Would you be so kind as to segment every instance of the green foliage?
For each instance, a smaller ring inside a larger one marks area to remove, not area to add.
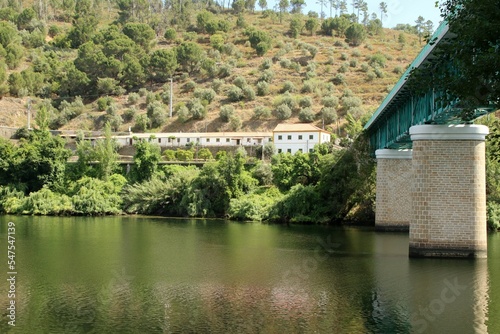
[[[219,116],[223,122],[229,122],[231,118],[234,114],[234,107],[230,105],[225,105],[220,108]]]
[[[168,149],[163,151],[163,155],[164,159],[168,161],[172,161],[176,160],[175,150]]]
[[[312,106],[313,104],[312,98],[309,96],[303,96],[299,101],[299,106],[303,108],[307,108]]]
[[[177,160],[182,161],[189,161],[193,160],[194,156],[194,152],[190,150],[185,150],[179,149],[175,151],[176,158]]]
[[[181,202],[183,195],[187,190],[192,181],[200,172],[194,167],[189,167],[175,166],[175,170],[171,171],[165,179],[158,178],[154,178],[142,183],[138,183],[124,187],[122,194],[123,200],[123,207],[125,211],[129,213],[175,215],[183,215],[183,209]]]
[[[270,188],[261,194],[253,193],[237,198],[230,199],[228,214],[231,219],[250,221],[262,221],[268,219],[269,213],[277,201],[280,201],[281,195],[278,190],[274,188]]]
[[[108,182],[96,178],[84,177],[77,181],[72,187],[70,191],[71,197],[71,202],[73,206],[73,210],[77,214],[92,216],[96,215],[115,214],[120,213],[122,200],[120,194],[122,188],[124,184],[122,176],[114,178],[110,177]]]
[[[287,194],[280,199],[272,209],[271,216],[278,221],[285,222],[315,223],[319,220],[317,215],[319,211],[318,206],[321,201],[319,195],[315,189],[315,187],[310,185],[306,186],[299,184],[295,184]]]
[[[173,74],[178,67],[178,61],[179,57],[174,50],[160,49],[156,50],[151,54],[149,62],[150,77],[154,80],[160,82],[167,82],[168,79],[172,77]],[[186,62],[189,60],[183,60]]]
[[[241,101],[244,97],[243,90],[237,86],[236,85],[232,85],[228,90],[227,92],[227,96],[228,100],[232,102],[236,102]]]
[[[323,106],[328,107],[336,108],[338,106],[339,100],[336,96],[326,96],[322,98],[321,102]]]
[[[34,215],[63,215],[71,213],[74,211],[72,201],[67,195],[52,192],[49,188],[45,187],[35,192],[31,192],[28,196],[24,198],[21,210],[14,213],[20,213]]]
[[[345,32],[346,40],[349,44],[355,46],[359,46],[366,38],[366,31],[364,26],[360,24],[356,23],[354,23],[350,26],[349,26]]]
[[[135,122],[134,129],[135,131],[144,132],[146,131],[149,125],[150,121],[147,115],[145,114],[140,114],[135,117]]]
[[[276,117],[280,120],[285,120],[290,118],[292,114],[292,110],[290,108],[287,104],[283,103],[283,104],[278,105],[275,111],[276,113]]]
[[[294,92],[296,89],[294,84],[290,81],[285,81],[281,90],[281,93],[290,92]]]
[[[264,96],[268,94],[269,94],[269,84],[265,81],[259,81],[256,86],[257,88],[257,95],[260,96]]]
[[[321,117],[324,122],[324,124],[329,124],[333,123],[337,120],[338,116],[336,111],[335,108],[331,107],[325,107],[321,109]]]
[[[196,120],[200,120],[205,118],[207,113],[206,107],[205,107],[200,99],[196,98],[189,100],[186,105],[189,110],[189,113],[190,117]]]
[[[124,25],[123,29],[123,33],[130,38],[137,44],[147,52],[150,50],[154,43],[155,37],[155,33],[153,29],[149,25],[142,23],[133,23],[129,22]]]
[[[294,16],[290,22],[290,34],[292,38],[297,38],[300,34],[302,31],[304,27],[304,24],[301,18],[297,16]]]
[[[270,49],[271,45],[271,39],[267,32],[260,30],[258,30],[252,27],[245,30],[245,35],[248,36],[248,39],[252,48],[256,50],[258,56],[262,56]]]
[[[300,111],[298,116],[300,121],[304,123],[310,123],[314,121],[315,120],[315,116],[311,108],[309,107],[305,107]]]
[[[182,42],[176,49],[177,60],[183,70],[189,73],[191,73],[198,69],[203,57],[203,51],[201,47],[197,43],[191,42]]]
[[[108,107],[114,103],[114,99],[108,96],[104,96],[106,97],[102,97],[97,100],[97,110],[100,111],[105,111]]]
[[[266,118],[270,118],[272,114],[271,109],[265,106],[263,106],[259,105],[254,108],[254,114],[257,119]]]
[[[95,169],[95,173],[96,177],[102,180],[107,181],[111,175],[117,171],[118,167],[118,162],[117,146],[116,142],[112,137],[110,124],[106,122],[105,127],[105,134],[103,139],[96,141],[94,153],[94,157],[96,162]]]
[[[372,55],[369,60],[369,65],[375,68],[379,67],[384,68],[386,63],[387,59],[384,55],[380,53],[375,53],[377,54]]]
[[[172,41],[176,39],[177,35],[177,33],[175,29],[173,28],[168,28],[165,30],[164,37],[165,39],[169,41]]]
[[[211,152],[208,148],[201,148],[198,152],[198,158],[206,161],[207,160],[212,160],[213,158],[213,156]]]
[[[161,155],[160,148],[158,144],[151,142],[155,139],[151,137],[147,140],[141,140],[139,141],[135,140],[134,146],[136,151],[134,155],[134,167],[133,171],[136,182],[143,182],[149,180],[154,177],[157,172],[158,168],[158,164],[161,160]]]

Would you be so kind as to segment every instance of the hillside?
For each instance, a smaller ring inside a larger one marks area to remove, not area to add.
[[[322,20],[317,19],[319,26],[315,34],[303,28],[294,39],[290,30],[292,20],[298,20],[303,24],[310,18],[305,15],[284,14],[281,24],[275,12],[247,12],[238,16],[231,10],[221,10],[216,14],[194,10],[189,17],[190,24],[166,25],[158,29],[140,57],[136,49],[128,49],[129,54],[137,55],[138,62],[144,65],[143,57],[149,58],[149,65],[144,67],[143,82],[124,84],[124,65],[119,64],[121,73],[102,76],[108,80],[98,86],[92,82],[76,95],[63,90],[69,79],[60,77],[69,70],[59,68],[48,60],[49,55],[61,63],[78,63],[82,47],[70,48],[67,41],[77,23],[63,22],[56,16],[43,22],[44,32],[56,26],[58,34],[44,35],[43,43],[30,43],[27,35],[33,36],[38,30],[18,30],[19,39],[23,40],[22,57],[18,65],[7,70],[3,97],[0,101],[0,125],[21,126],[26,124],[27,104],[30,99],[34,115],[42,104],[48,108],[52,128],[94,130],[101,129],[106,119],[113,122],[115,130],[125,131],[131,128],[136,132],[149,131],[177,132],[242,130],[246,131],[271,130],[280,122],[297,122],[306,120],[337,133],[337,124],[344,124],[347,111],[357,120],[365,120],[377,107],[421,48],[416,35],[389,29],[370,30],[369,26],[365,27],[366,39],[357,46],[349,45],[344,34],[333,31],[333,36],[325,35],[321,28]],[[169,119],[169,79],[151,76],[151,56],[158,50],[176,50],[179,60],[179,48],[192,41],[203,50],[196,65],[191,68],[178,64],[173,74],[173,117]],[[269,35],[270,49],[262,56],[258,56],[247,35],[252,28]],[[28,79],[25,83],[26,87],[11,89],[18,82],[11,77],[17,73],[19,77],[30,70],[43,76],[39,89],[33,89]],[[205,13],[210,19],[228,24],[227,32],[206,33],[199,19],[200,13]],[[111,31],[109,24],[121,14],[114,8],[99,20],[96,31]],[[165,30],[175,30],[174,38],[165,39]],[[82,104],[68,104],[75,100],[74,95],[82,96]],[[278,107],[284,104],[290,107],[284,114]],[[215,94],[208,99],[204,96],[211,88]],[[155,111],[159,119],[155,125],[151,118]],[[224,118],[219,116],[223,105],[227,112]],[[222,43],[216,44],[215,35],[222,37]],[[122,22],[117,25],[120,31],[128,23]],[[258,81],[266,81],[267,85],[258,86]],[[101,79],[101,73],[96,73],[97,82]],[[98,38],[94,37],[93,43],[97,45]],[[235,85],[240,87],[239,96]],[[195,96],[201,97],[197,103]]]

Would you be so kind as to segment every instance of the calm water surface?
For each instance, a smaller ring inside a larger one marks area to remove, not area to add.
[[[0,333],[500,333],[500,234],[489,235],[488,260],[408,259],[408,234],[376,233],[368,229],[307,226],[281,226],[237,223],[218,220],[184,220],[130,217],[82,218],[4,217],[0,218],[0,301]],[[7,278],[7,221],[16,223],[16,328],[7,324],[7,308],[9,304]]]

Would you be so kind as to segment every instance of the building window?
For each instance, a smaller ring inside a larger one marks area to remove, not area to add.
[[[208,144],[210,142],[210,138],[207,138],[206,141]]]
[[[289,134],[287,137],[288,140],[291,140],[292,138],[291,134],[290,136]]]
[[[196,142],[200,142],[200,138],[196,138]]]
[[[180,143],[180,138],[177,138],[177,143]]]
[[[313,151],[313,149],[309,149],[309,153],[312,153]]]
[[[302,153],[303,151],[303,149],[298,149],[298,151]]]
[[[187,142],[189,143],[190,142],[190,138],[187,138]]]
[[[314,139],[314,135],[309,135],[309,139],[311,140]]]
[[[262,143],[262,139],[258,139],[258,143],[261,144]]]
[[[291,149],[287,149],[287,152],[290,153],[291,153]]]
[[[158,143],[161,143],[161,138],[158,138]]]
[[[169,143],[171,143],[171,138],[168,138],[167,141]]]
[[[247,138],[247,143],[250,143],[251,142],[251,138]]]
[[[278,149],[278,153],[282,153],[282,149]]]
[[[220,138],[216,138],[216,142],[220,142]]]
[[[304,139],[302,137],[302,135],[298,135],[298,139],[300,140]]]
[[[226,138],[226,142],[229,143],[230,142],[230,138]]]
[[[278,135],[278,140],[282,140],[282,135]]]

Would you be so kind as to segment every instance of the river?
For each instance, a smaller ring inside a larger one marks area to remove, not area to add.
[[[500,333],[500,233],[489,235],[488,259],[471,260],[455,259],[408,259],[408,235],[403,233],[379,233],[367,228],[312,226],[287,226],[210,220],[179,219],[144,217],[43,217],[1,216],[0,221],[0,283],[0,333],[345,333]],[[8,221],[15,225],[15,298],[9,297],[10,284],[7,265]],[[15,301],[15,322],[8,318],[11,300]]]

